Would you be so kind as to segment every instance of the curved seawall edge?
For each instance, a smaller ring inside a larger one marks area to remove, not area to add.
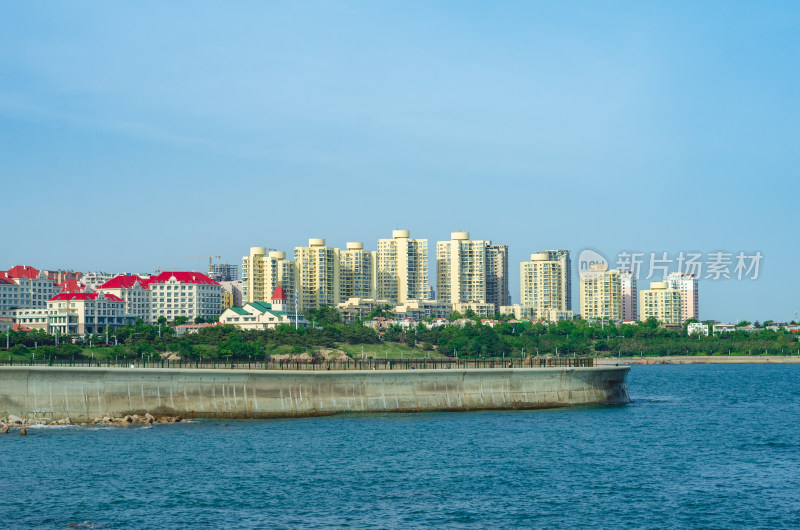
[[[69,417],[74,421],[91,421],[95,418],[149,412],[156,415],[215,418],[278,418],[328,415],[343,412],[404,412],[539,409],[581,405],[624,404],[630,402],[625,381],[629,367],[608,367],[584,368],[517,368],[501,369],[317,371],[91,368],[34,367],[0,367],[0,416],[12,414],[26,418],[53,420]]]

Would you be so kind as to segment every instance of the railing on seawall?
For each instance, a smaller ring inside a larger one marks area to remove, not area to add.
[[[262,360],[249,359],[227,360],[173,360],[149,358],[137,359],[109,359],[103,360],[81,359],[52,359],[24,361],[8,360],[0,361],[0,366],[34,366],[69,367],[203,369],[295,370],[321,371],[326,370],[394,370],[433,369],[487,369],[522,368],[594,367],[593,357],[528,357],[512,359],[458,359],[454,358],[440,359],[354,359],[346,361],[278,359]]]

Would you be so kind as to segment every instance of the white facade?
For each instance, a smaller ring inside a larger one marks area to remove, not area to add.
[[[309,323],[301,314],[296,321],[294,313],[274,309],[272,304],[264,302],[245,303],[242,307],[234,307],[226,309],[219,317],[219,322],[226,325],[232,325],[244,330],[258,330],[273,329],[279,325],[286,325],[302,327],[307,327]]]
[[[29,266],[15,266],[8,270],[0,272],[0,311],[8,312],[12,309],[20,308],[46,308],[48,300],[60,292],[60,288],[45,273]]]
[[[700,335],[709,336],[709,328],[708,324],[702,323],[695,322],[687,324],[687,333],[689,336],[696,335]]]
[[[690,319],[699,320],[699,308],[698,279],[692,274],[674,272],[667,275],[665,280],[667,284],[668,289],[673,289],[681,292],[681,305],[682,323]]]
[[[135,276],[126,276],[118,276],[111,279],[98,287],[98,291],[103,293],[112,294],[121,299],[125,305],[125,312],[143,320],[146,324],[154,321],[152,310],[152,302],[151,291],[148,287],[149,283],[148,280]]]
[[[156,320],[163,315],[169,322],[178,317],[186,317],[190,322],[198,317],[217,320],[222,311],[221,285],[201,273],[168,271],[151,278],[148,286],[151,292],[152,308],[152,319]]]

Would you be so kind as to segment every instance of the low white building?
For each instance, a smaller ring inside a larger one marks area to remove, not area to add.
[[[690,336],[694,335],[698,335],[709,336],[709,328],[708,324],[694,322],[687,325],[687,334]]]
[[[219,317],[219,323],[226,325],[233,325],[242,329],[251,329],[256,330],[273,329],[279,325],[286,325],[302,327],[307,327],[309,323],[302,314],[296,314],[288,310],[286,296],[282,287],[278,286],[274,289],[271,303],[261,302],[253,302],[247,303],[240,307],[232,307],[225,310]]]
[[[714,324],[713,329],[713,334],[730,333],[736,331],[736,326],[733,324],[729,324],[717,323],[719,324]]]
[[[478,302],[465,302],[461,303],[457,303],[453,304],[453,310],[463,315],[470,311],[474,312],[476,316],[489,318],[494,317],[497,311],[497,307],[494,303]]]
[[[418,321],[425,320],[429,318],[445,318],[451,315],[453,311],[452,305],[434,300],[409,300],[404,304],[396,306],[393,311],[397,319],[408,318]]]
[[[343,323],[348,324],[360,320],[366,319],[372,311],[378,308],[382,308],[389,307],[389,311],[393,311],[391,304],[388,300],[378,300],[370,298],[365,298],[351,297],[347,301],[337,305],[337,309],[340,314]]]
[[[573,312],[570,310],[566,310],[554,308],[536,310],[535,306],[515,304],[510,306],[501,306],[500,310],[501,314],[505,315],[509,314],[514,316],[516,320],[541,320],[554,323],[564,320],[573,320]]]

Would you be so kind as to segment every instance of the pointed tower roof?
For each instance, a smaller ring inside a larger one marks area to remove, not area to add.
[[[272,294],[272,300],[287,300],[283,287],[279,285],[280,286],[276,286]]]

